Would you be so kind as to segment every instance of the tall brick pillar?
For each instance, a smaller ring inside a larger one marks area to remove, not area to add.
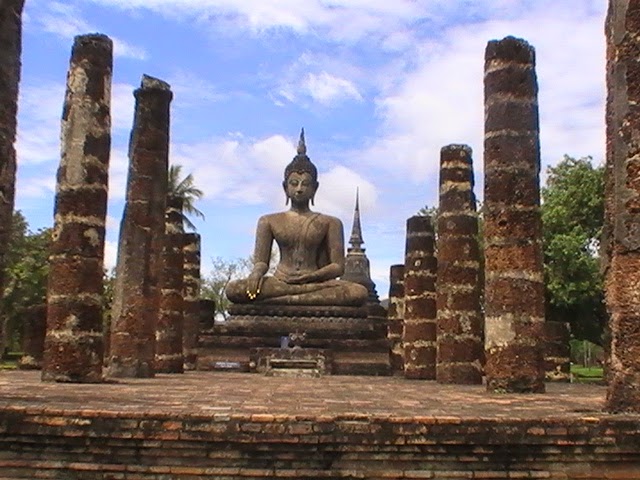
[[[402,339],[404,312],[404,265],[400,264],[390,266],[390,276],[389,301],[387,317],[388,323],[388,339],[390,343],[390,365],[393,374],[401,374],[403,371],[403,350]]]
[[[610,236],[607,245],[609,257],[605,275],[605,295],[609,318],[611,342],[606,409],[611,412],[640,412],[640,155],[640,91],[637,86],[640,82],[640,3],[636,0],[610,0],[606,25],[607,47],[607,137],[606,198],[605,202]]]
[[[187,371],[196,369],[198,336],[200,329],[200,290],[201,242],[200,235],[195,233],[188,233],[184,235],[184,245],[183,249],[184,255],[184,332],[183,344],[184,360],[184,367]]]
[[[524,40],[508,37],[502,40],[488,42],[485,54],[485,130],[484,153],[485,168],[484,217],[485,267],[485,342],[487,389],[491,391],[510,392],[544,392],[544,367],[542,353],[544,333],[544,291],[539,176],[540,165],[537,90],[534,49]]]
[[[134,92],[136,102],[134,123],[130,143],[130,158],[125,209],[121,223],[112,314],[108,375],[114,377],[152,377],[154,373],[155,349],[155,335],[159,304],[159,280],[161,273],[161,258],[164,234],[167,188],[170,106],[172,93],[168,84],[160,80],[144,75],[140,88]]]
[[[434,254],[434,230],[430,218],[426,216],[413,216],[407,220],[407,226],[405,258],[404,290],[405,308],[403,334],[402,338],[404,351],[404,377],[410,379],[435,379],[436,373],[436,300],[435,296],[436,268],[437,264]]]
[[[111,122],[110,114],[112,67],[112,41],[104,35],[83,35],[75,38],[67,78],[67,86],[62,119],[61,146],[61,161],[58,169],[53,231],[49,262],[47,324],[43,361],[42,379],[46,381],[79,382],[88,383],[102,381],[103,347],[102,316],[103,262],[108,186],[108,173],[111,138],[110,134]]]
[[[475,196],[473,190],[474,180],[471,148],[465,145],[449,145],[441,148],[440,194],[438,211],[437,264],[437,359],[436,380],[441,383],[468,384],[482,384],[483,332],[483,317],[480,305],[480,255],[478,241],[478,221]]]
[[[0,293],[4,287],[4,274],[6,249],[9,244],[14,206],[15,183],[16,177],[16,157],[15,146],[18,103],[18,96],[21,67],[22,29],[22,13],[24,0],[4,0],[0,5],[0,71]]]
[[[169,196],[167,200],[165,231],[165,241],[162,258],[162,265],[163,269],[160,281],[160,304],[156,334],[156,345],[155,362],[156,372],[165,373],[184,373],[183,342],[184,306],[183,296],[184,278],[184,258],[183,249],[184,235],[182,213],[183,202],[181,197]]]
[[[39,304],[28,307],[22,311],[21,316],[23,327],[22,350],[23,354],[18,363],[19,369],[41,369],[43,355],[46,330],[47,308],[47,304]]]

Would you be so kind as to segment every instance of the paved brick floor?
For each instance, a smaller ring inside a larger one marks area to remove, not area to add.
[[[480,418],[510,419],[607,417],[602,411],[606,387],[583,384],[547,384],[547,394],[488,394],[482,386],[463,386],[441,385],[434,382],[405,380],[397,377],[369,377],[335,376],[312,378],[267,377],[255,374],[216,372],[191,372],[180,375],[158,375],[153,379],[128,379],[106,384],[66,384],[41,382],[39,371],[0,371],[0,410],[7,407],[49,410],[84,410],[132,413],[194,414],[201,415],[230,414],[249,415],[254,414],[331,416],[354,415],[401,417],[457,417],[461,419]]]

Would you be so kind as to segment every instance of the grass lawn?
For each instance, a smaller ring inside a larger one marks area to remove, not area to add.
[[[603,367],[585,367],[578,365],[571,365],[571,373],[575,381],[580,382],[594,382],[603,380]]]

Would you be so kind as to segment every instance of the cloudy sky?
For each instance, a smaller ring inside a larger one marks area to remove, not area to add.
[[[604,161],[605,42],[603,28],[607,0],[58,0],[27,0],[24,14],[23,63],[17,149],[19,165],[16,206],[24,213],[33,229],[51,225],[56,171],[59,160],[59,125],[71,44],[75,35],[98,31],[114,39],[115,51],[112,106],[113,142],[110,171],[110,194],[106,264],[114,265],[118,227],[122,213],[127,171],[127,144],[133,116],[133,93],[143,73],[159,77],[173,86],[170,160],[192,173],[206,197],[198,204],[207,220],[195,222],[203,239],[202,270],[210,270],[212,257],[236,258],[251,255],[256,221],[260,214],[285,209],[281,186],[283,167],[293,158],[300,128],[305,127],[308,153],[320,171],[316,210],[342,218],[347,239],[351,228],[356,188],[359,188],[364,239],[380,297],[387,297],[389,265],[403,262],[405,220],[424,206],[437,204],[439,149],[450,142],[471,145],[476,169],[476,194],[482,199],[483,57],[487,41],[512,35],[526,39],[536,48],[543,167],[557,163],[565,153],[577,157],[591,155],[597,164]]]

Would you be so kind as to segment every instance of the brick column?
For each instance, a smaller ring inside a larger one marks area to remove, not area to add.
[[[400,264],[390,266],[390,284],[388,302],[389,300],[387,317],[388,321],[388,338],[390,345],[390,364],[392,373],[397,374],[402,374],[404,364],[402,339],[404,312],[404,265]]]
[[[46,331],[47,307],[45,303],[25,308],[21,315],[23,331],[22,346],[23,355],[20,359],[18,365],[20,369],[42,369],[42,363],[45,337]]]
[[[45,381],[81,382],[100,382],[102,378],[103,344],[102,319],[103,262],[108,186],[108,171],[111,139],[110,132],[111,123],[110,114],[112,67],[112,41],[104,35],[83,35],[75,38],[67,78],[67,86],[62,119],[61,146],[61,159],[57,174],[57,182],[52,239],[49,262],[47,324],[42,376]]]
[[[196,369],[198,336],[200,331],[200,303],[199,299],[200,291],[200,252],[201,248],[200,241],[200,235],[195,233],[188,233],[184,235],[184,306],[184,336],[183,340],[184,366],[186,370],[192,370]]]
[[[478,241],[478,221],[475,196],[473,190],[474,181],[471,149],[465,145],[449,145],[441,148],[440,193],[438,212],[438,226],[437,249],[438,254],[437,277],[437,359],[436,380],[441,383],[482,384],[483,330],[483,318],[480,306],[480,257]]]
[[[24,0],[4,0],[0,5],[0,61],[0,208],[0,293],[4,288],[4,274],[6,249],[9,244],[14,206],[16,171],[16,156],[15,147],[18,100],[18,95],[21,67],[22,31],[22,13]]]
[[[183,293],[184,257],[183,250],[184,234],[182,212],[183,201],[181,197],[168,196],[167,201],[167,206],[165,228],[165,241],[162,258],[163,269],[160,282],[160,304],[158,322],[156,329],[156,345],[155,364],[157,372],[166,373],[184,373],[183,340],[184,308]]]
[[[167,189],[170,105],[172,94],[169,85],[163,81],[144,75],[140,87],[134,93],[136,99],[135,116],[130,145],[130,160],[125,208],[121,224],[113,304],[108,375],[115,377],[152,377],[154,373],[155,349],[155,335],[159,304],[158,284],[161,270],[161,256],[164,232]]]
[[[606,409],[611,412],[640,412],[640,156],[640,92],[637,87],[640,82],[640,2],[632,0],[610,1],[606,25],[607,43],[607,137],[606,200],[608,221],[611,229],[608,247],[610,256],[605,278],[605,296],[610,318],[611,349],[609,368],[609,384],[606,401]]]
[[[484,233],[485,249],[485,338],[487,387],[489,391],[512,392],[544,392],[544,368],[542,354],[542,340],[544,336],[544,291],[539,176],[540,165],[537,90],[534,49],[523,40],[507,36],[504,40],[488,42],[485,54],[485,140],[484,144],[485,178]]]
[[[215,319],[215,312],[216,304],[214,300],[210,299],[200,299],[199,303],[200,305],[200,330],[208,330],[213,328]]]
[[[549,382],[570,382],[570,325],[566,322],[550,321],[546,321],[543,352],[545,373],[545,379]]]
[[[436,371],[436,304],[435,293],[436,271],[436,259],[434,255],[434,231],[430,218],[425,216],[415,216],[407,219],[407,231],[405,257],[404,291],[405,308],[403,334],[404,362],[404,377],[410,379],[435,379]]]

